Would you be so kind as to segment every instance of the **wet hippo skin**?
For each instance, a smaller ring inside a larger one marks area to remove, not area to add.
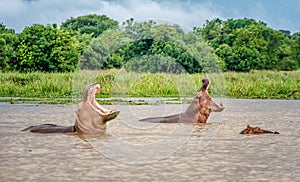
[[[208,93],[208,89],[210,85],[210,81],[209,78],[203,78],[202,81],[202,85],[199,92],[197,92],[192,102],[188,107],[184,113],[169,116],[161,117],[152,117],[139,120],[142,121],[152,122],[165,123],[179,123],[177,122],[184,123],[206,123],[207,120],[211,112],[220,112],[224,110],[224,108],[221,103],[219,107],[213,100]]]
[[[100,91],[101,86],[97,83],[93,83],[85,86],[83,93],[83,100],[77,106],[75,113],[75,125],[66,127],[67,126],[61,126],[53,124],[44,124],[35,126],[31,126],[21,131],[27,131],[39,133],[60,133],[77,132],[80,134],[101,134],[105,133],[106,129],[106,122],[111,120],[117,117],[120,111],[109,110],[98,104],[95,98],[96,93]]]
[[[263,130],[258,127],[252,127],[249,125],[247,125],[246,129],[243,130],[239,133],[242,134],[268,134],[266,133],[273,134],[279,134],[279,132],[274,131],[276,132],[274,132],[266,130]]]

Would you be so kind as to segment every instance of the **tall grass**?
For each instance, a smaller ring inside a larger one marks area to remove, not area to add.
[[[54,98],[82,98],[82,88],[88,83],[95,82],[99,82],[102,87],[101,91],[96,97],[193,97],[201,85],[201,81],[203,77],[208,76],[212,82],[209,92],[214,97],[249,98],[272,99],[300,99],[300,70],[291,72],[255,71],[248,73],[243,73],[227,72],[219,74],[211,74],[207,75],[201,74],[174,74],[156,73],[158,74],[128,72],[116,70],[107,70],[105,71],[85,71],[74,73],[42,73],[38,72],[32,73],[5,72],[1,73],[0,82],[0,97]]]
[[[42,73],[38,72],[30,73],[9,72],[5,73],[1,73],[0,82],[0,97],[35,97],[58,98],[64,98],[69,97],[72,93],[71,89],[73,73]]]
[[[249,73],[225,73],[224,75],[226,80],[227,86],[227,96],[237,98],[249,98],[272,99],[300,99],[300,70],[297,71],[289,72],[258,71],[252,71]]]

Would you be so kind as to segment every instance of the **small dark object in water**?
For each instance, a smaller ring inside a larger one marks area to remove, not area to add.
[[[243,130],[239,133],[242,134],[264,134],[268,133],[273,134],[278,134],[280,133],[275,131],[275,132],[264,130],[262,130],[258,127],[252,127],[249,125],[247,125],[246,129]]]

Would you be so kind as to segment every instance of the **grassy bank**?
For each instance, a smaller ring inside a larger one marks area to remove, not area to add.
[[[235,98],[249,98],[253,99],[257,98],[264,99],[300,99],[300,70],[296,71],[290,72],[283,72],[261,71],[253,71],[249,73],[226,73],[224,74],[226,82],[227,90],[227,96]]]
[[[193,97],[195,93],[199,88],[201,84],[201,80],[204,76],[208,76],[212,80],[212,84],[210,88],[210,94],[214,97],[247,98],[276,99],[300,99],[300,70],[291,72],[254,71],[247,73],[238,73],[228,72],[220,74],[211,74],[207,75],[201,74],[190,74],[192,75],[182,74],[177,75],[171,74],[160,74],[130,73],[116,70],[99,71],[97,72],[90,71],[78,73],[21,73],[15,72],[1,73],[0,82],[0,97],[42,98],[81,98],[81,92],[84,85],[93,82],[99,82],[102,86],[101,92],[96,97]]]

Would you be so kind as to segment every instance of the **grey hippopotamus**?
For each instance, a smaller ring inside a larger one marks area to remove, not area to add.
[[[31,126],[21,131],[27,131],[39,133],[60,133],[77,132],[80,134],[101,134],[105,133],[106,129],[106,122],[111,120],[117,117],[120,111],[111,110],[107,109],[102,106],[98,104],[95,98],[96,93],[99,92],[101,87],[99,83],[93,83],[85,86],[83,93],[83,100],[77,106],[75,113],[75,125],[66,127],[67,126],[61,126],[53,124],[44,124],[35,126]]]
[[[208,118],[209,117],[211,112],[220,112],[224,110],[224,108],[221,103],[219,107],[213,100],[208,93],[208,89],[210,85],[210,79],[208,78],[203,78],[202,81],[202,85],[199,92],[196,93],[196,95],[191,103],[187,108],[184,113],[173,115],[162,117],[152,117],[139,120],[142,121],[152,122],[165,123],[179,123],[177,122],[184,123],[206,123]]]
[[[243,130],[239,133],[242,134],[268,134],[266,133],[273,134],[278,134],[280,133],[275,131],[275,132],[259,129],[261,128],[258,127],[252,127],[249,125],[247,125],[246,129]]]

